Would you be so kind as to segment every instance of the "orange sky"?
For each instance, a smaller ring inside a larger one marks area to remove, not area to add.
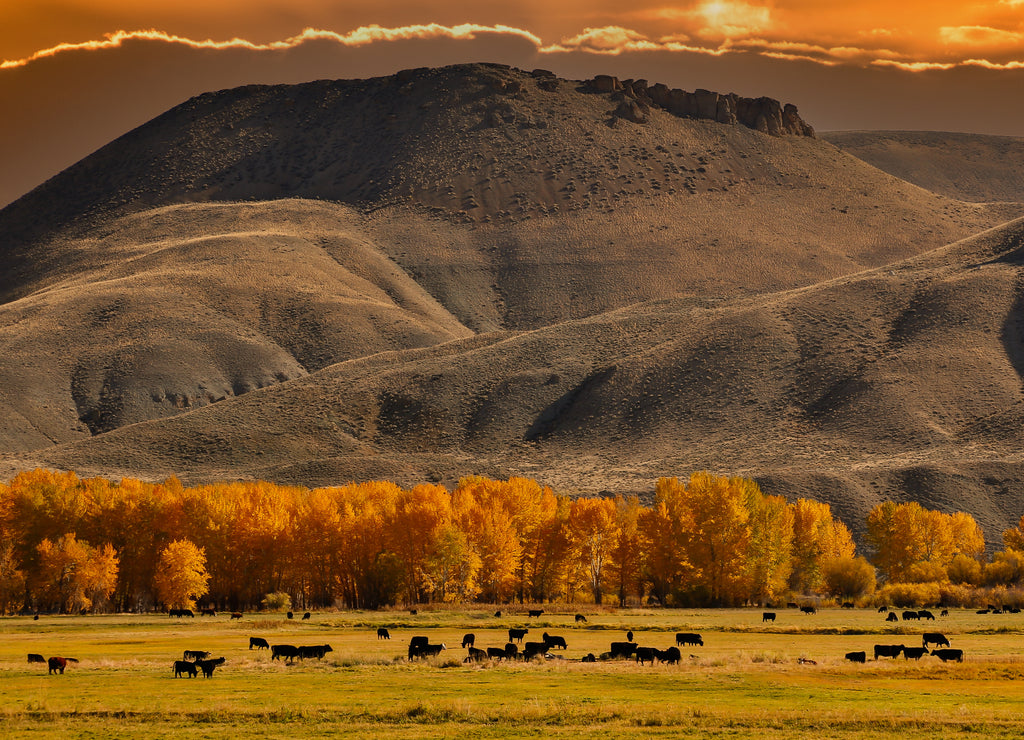
[[[603,55],[635,50],[755,52],[779,58],[809,59],[828,64],[852,65],[889,64],[915,69],[961,64],[998,66],[1024,64],[1024,0],[860,0],[702,0],[674,3],[655,0],[510,0],[501,3],[459,0],[431,3],[379,0],[67,0],[5,0],[0,6],[0,61],[17,62],[59,45],[101,41],[117,31],[155,30],[190,41],[226,41],[238,39],[260,45],[296,40],[307,27],[336,33],[345,39],[363,26],[379,26],[393,30],[389,38],[406,33],[430,36],[464,24],[507,27],[503,32],[531,37],[545,54],[576,50]]]

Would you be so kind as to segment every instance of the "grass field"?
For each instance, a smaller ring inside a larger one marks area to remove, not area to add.
[[[864,738],[897,733],[904,739],[955,733],[957,737],[1020,737],[1024,729],[1024,615],[981,615],[959,609],[935,622],[888,624],[873,610],[822,610],[814,616],[779,609],[776,625],[761,626],[761,610],[590,610],[587,624],[575,625],[572,612],[529,619],[522,612],[495,618],[492,610],[446,610],[317,613],[307,622],[285,620],[282,615],[246,615],[239,623],[225,615],[181,620],[160,616],[0,618],[0,708],[5,734],[30,737],[181,737],[256,737],[369,736],[387,738],[426,737],[553,737],[607,734],[617,737],[709,737]],[[537,640],[544,631],[567,638],[564,660],[463,665],[462,634],[473,631],[477,647],[505,645],[508,626],[528,626]],[[700,631],[706,645],[683,648],[681,665],[640,666],[631,661],[580,663],[583,654],[604,652],[630,628],[639,644],[665,648],[673,644],[675,631]],[[874,643],[918,645],[925,630],[942,632],[967,654],[964,664],[945,664],[930,656],[917,661],[870,660]],[[248,651],[248,636],[263,636],[272,644],[331,644],[334,650],[324,659],[284,664],[263,651]],[[211,679],[174,679],[170,667],[185,649],[202,649],[227,659]],[[409,638],[416,633],[449,646],[439,659],[410,663],[404,659]],[[47,666],[26,663],[27,653],[79,657],[64,675],[47,675]],[[866,649],[870,659],[865,666],[844,661],[845,652]],[[376,640],[376,627],[388,626],[393,640]]]

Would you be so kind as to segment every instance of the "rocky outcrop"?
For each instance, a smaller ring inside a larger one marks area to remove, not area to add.
[[[600,93],[612,93],[619,103],[613,115],[638,123],[645,122],[647,110],[656,107],[680,117],[713,121],[725,124],[738,124],[775,136],[789,135],[814,137],[814,129],[800,118],[796,106],[767,97],[745,98],[732,93],[724,94],[702,89],[691,92],[672,88],[660,83],[648,87],[647,80],[620,80],[608,75],[599,75],[585,83],[588,90]]]

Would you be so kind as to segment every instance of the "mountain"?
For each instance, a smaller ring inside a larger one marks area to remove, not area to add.
[[[235,89],[200,96],[127,134],[0,212],[0,474],[39,464],[107,475],[178,476],[187,481],[245,477],[309,484],[378,477],[449,482],[469,473],[533,475],[566,491],[650,492],[654,478],[703,468],[755,476],[770,490],[828,500],[854,525],[872,503],[890,496],[972,511],[991,534],[1019,516],[1022,489],[1016,411],[1021,401],[1019,278],[1022,204],[962,202],[902,181],[815,137],[791,105],[602,77],[576,82],[491,64],[408,71],[388,78]]]

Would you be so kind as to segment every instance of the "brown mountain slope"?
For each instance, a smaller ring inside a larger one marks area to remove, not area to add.
[[[959,203],[907,184],[811,138],[766,135],[745,127],[679,117],[654,106],[639,124],[616,115],[623,94],[486,65],[468,65],[371,80],[236,89],[198,97],[123,137],[0,212],[0,450],[29,450],[172,414],[353,358],[380,352],[430,346],[482,332],[539,328],[661,298],[726,299],[806,285],[883,264],[959,239],[1022,209]]]
[[[1009,201],[1024,202],[1024,138],[973,134],[919,131],[842,131],[819,134],[823,139],[877,168],[928,190],[956,199],[977,202]]]
[[[886,267],[805,288],[722,303],[675,299],[654,301],[543,329],[485,335],[432,347],[350,360],[304,377],[169,419],[141,424],[5,462],[9,465],[48,465],[92,472],[159,477],[173,472],[191,480],[253,475],[281,481],[324,483],[379,475],[409,483],[428,478],[448,480],[469,472],[530,474],[566,490],[649,491],[654,478],[702,468],[757,476],[771,490],[828,500],[855,526],[879,499],[908,497],[945,510],[963,508],[975,514],[991,538],[1019,517],[1024,498],[1022,353],[1024,256],[1024,219],[956,244]]]

